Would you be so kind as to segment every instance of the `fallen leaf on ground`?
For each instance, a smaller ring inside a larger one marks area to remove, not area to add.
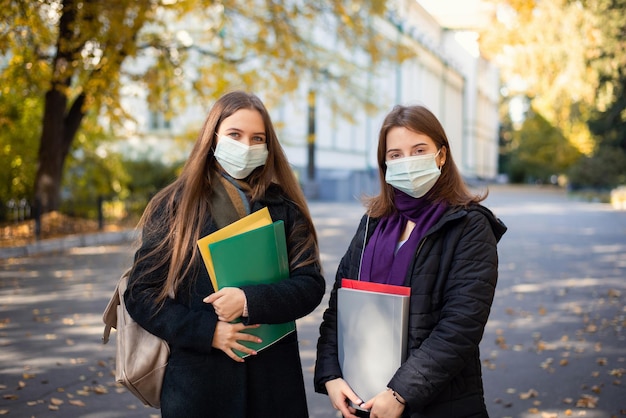
[[[101,385],[98,385],[93,388],[93,392],[97,394],[104,394],[108,393],[108,391],[106,387]]]
[[[597,404],[598,399],[599,398],[591,395],[583,394],[576,404],[576,407],[589,408],[595,408]]]
[[[529,399],[538,396],[538,392],[536,390],[532,389],[529,390],[529,391],[522,393],[519,394],[519,398],[523,400]]]

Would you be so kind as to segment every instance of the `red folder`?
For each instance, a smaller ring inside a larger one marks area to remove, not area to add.
[[[403,286],[393,285],[371,282],[356,280],[342,278],[341,288],[348,288],[357,290],[370,291],[380,293],[384,293],[397,295],[404,296],[410,296],[411,287]]]

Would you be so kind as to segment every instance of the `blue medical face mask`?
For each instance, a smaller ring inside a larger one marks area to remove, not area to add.
[[[232,177],[236,179],[242,179],[251,174],[253,170],[265,164],[268,156],[267,143],[249,146],[227,136],[219,136],[219,140],[215,149],[215,157],[223,169]]]
[[[434,185],[442,172],[437,165],[436,158],[440,151],[436,153],[416,156],[412,156],[386,161],[387,169],[385,179],[386,182],[395,188],[415,198],[419,198],[425,195]]]

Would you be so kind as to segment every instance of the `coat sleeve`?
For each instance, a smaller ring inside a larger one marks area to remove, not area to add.
[[[284,323],[298,319],[310,313],[320,304],[325,292],[325,280],[321,272],[319,259],[315,262],[290,270],[289,279],[272,284],[263,284],[244,286],[240,287],[245,293],[248,305],[248,317],[245,322],[251,324],[261,323],[266,324]],[[310,232],[303,226],[307,224],[302,213],[292,204],[284,200],[280,208],[272,213],[273,220],[283,219],[288,246],[295,246],[297,241],[306,239]],[[295,265],[311,256],[312,249],[303,254],[295,263],[290,259],[290,266]]]
[[[326,394],[325,382],[342,376],[341,370],[338,359],[337,332],[337,291],[340,286],[342,278],[347,278],[358,279],[358,266],[360,262],[360,254],[363,244],[367,216],[364,216],[349,246],[347,251],[341,260],[336,273],[334,285],[330,295],[329,304],[323,315],[323,320],[319,329],[319,336],[317,344],[317,355],[314,374],[314,387],[316,392]]]
[[[443,299],[438,321],[432,331],[419,346],[410,350],[407,360],[396,372],[389,385],[407,400],[412,410],[419,410],[435,398],[443,389],[469,362],[476,361],[477,353],[489,315],[497,281],[498,260],[495,237],[489,222],[485,215],[477,211],[470,211],[463,224],[458,241],[454,242],[444,241],[444,245],[454,245],[454,250],[444,249],[439,273],[448,277],[438,278],[443,281]]]
[[[168,255],[164,254],[148,256],[149,252],[155,248],[157,242],[164,239],[164,233],[150,232],[146,226],[142,233],[142,243],[135,255],[135,262],[129,278],[129,284],[124,296],[128,312],[137,323],[153,334],[167,341],[171,347],[178,347],[203,352],[208,352],[212,350],[212,341],[217,321],[217,317],[210,305],[201,306],[197,309],[190,309],[189,303],[182,303],[180,299],[187,291],[180,291],[176,299],[167,298],[163,305],[159,307],[156,302],[156,297],[164,285],[170,263],[165,263],[156,268],[158,260]],[[163,222],[162,214],[157,213],[150,223]],[[184,277],[183,282],[189,281],[191,277]]]

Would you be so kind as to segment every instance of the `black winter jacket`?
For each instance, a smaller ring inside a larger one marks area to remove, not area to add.
[[[169,265],[152,272],[138,280],[140,271],[147,271],[152,266],[151,259],[136,263],[129,279],[129,287],[125,295],[128,311],[135,321],[152,333],[166,340],[170,347],[171,353],[164,380],[161,396],[162,417],[235,418],[273,418],[279,416],[304,418],[308,416],[302,369],[296,332],[291,334],[270,347],[246,359],[244,363],[235,362],[219,349],[212,348],[213,333],[218,320],[212,305],[202,302],[203,298],[214,292],[203,261],[199,258],[193,262],[193,269],[198,275],[194,285],[177,289],[176,300],[168,299],[160,310],[155,310],[154,297],[163,285]],[[242,287],[246,295],[249,313],[248,323],[282,323],[298,319],[310,313],[318,306],[325,292],[325,281],[317,264],[290,270],[290,278],[277,284],[248,286]],[[265,198],[252,204],[252,212],[267,206],[274,221],[284,220],[288,247],[304,237],[291,235],[295,225],[304,222],[303,216],[294,204],[286,199],[277,187],[272,187]],[[148,236],[144,233],[142,245],[135,255],[136,260],[147,252],[162,237]],[[205,219],[202,234],[206,235],[218,230],[212,219]],[[245,262],[247,256],[241,253],[241,262]]]
[[[484,401],[479,348],[494,295],[498,272],[498,258],[496,244],[507,229],[489,210],[480,205],[474,205],[469,208],[450,208],[426,234],[419,245],[404,284],[411,287],[407,359],[389,382],[380,382],[381,392],[387,387],[392,388],[408,402],[403,417],[419,418],[426,417],[454,418],[461,417],[487,417]],[[363,249],[364,235],[367,229],[368,240],[380,220],[364,216],[350,245],[338,268],[335,284],[320,329],[314,380],[316,392],[326,393],[324,383],[342,375],[337,357],[336,294],[342,278],[358,279],[358,270]]]

